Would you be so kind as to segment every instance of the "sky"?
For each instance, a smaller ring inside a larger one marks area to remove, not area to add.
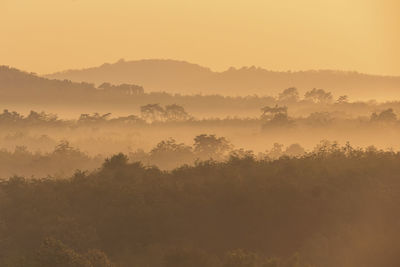
[[[44,74],[69,69],[81,68],[100,65],[106,62],[112,63],[120,59],[133,60],[154,58],[183,60],[209,67],[216,71],[222,71],[230,67],[255,66],[277,71],[320,69],[346,70],[385,75],[400,75],[400,0],[195,0],[12,0],[0,0],[0,65],[7,65],[28,71]]]

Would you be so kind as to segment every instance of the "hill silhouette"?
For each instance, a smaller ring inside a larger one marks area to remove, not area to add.
[[[56,113],[77,116],[81,113],[110,112],[121,115],[135,114],[140,111],[141,107],[149,104],[172,105],[177,104],[187,109],[190,114],[198,117],[259,116],[261,107],[277,105],[290,105],[290,112],[297,115],[306,115],[322,110],[334,112],[339,110],[334,99],[344,99],[345,103],[348,98],[339,96],[347,94],[355,105],[342,110],[354,115],[368,115],[372,112],[376,112],[377,105],[373,102],[360,105],[353,101],[369,99],[386,100],[395,100],[400,98],[399,77],[385,77],[365,75],[356,73],[349,73],[328,71],[287,73],[271,72],[255,68],[242,69],[238,70],[232,69],[222,73],[217,73],[197,65],[184,62],[147,60],[128,63],[121,61],[115,64],[109,64],[99,68],[104,70],[102,76],[107,77],[107,73],[113,71],[120,76],[120,80],[109,83],[96,84],[87,82],[74,82],[65,78],[61,80],[47,78],[5,66],[0,66],[0,105],[9,109],[17,109],[25,113],[31,110],[51,110]],[[316,100],[299,95],[297,100],[282,98],[280,86],[291,84],[313,84],[313,79],[317,85],[312,87],[328,88],[322,84],[337,85],[335,89],[329,91],[304,89],[299,94],[325,92],[330,97],[328,102],[320,103]],[[128,83],[121,83],[124,71],[119,72],[114,68],[128,69],[128,65],[135,65],[131,68],[143,74],[134,76],[147,81],[154,90],[162,90],[171,92],[152,92],[146,87]],[[174,88],[180,88],[186,93],[178,94],[173,94]],[[190,94],[202,87],[206,89],[200,91],[204,94]],[[260,87],[245,86],[248,80],[250,85],[259,83]],[[261,88],[262,79],[268,80],[268,76],[272,82],[265,82]],[[393,104],[384,108],[394,108],[394,101],[388,101]],[[306,77],[316,77],[310,80],[306,82]],[[93,75],[97,74],[97,69],[93,68]],[[160,83],[160,88],[153,88]],[[232,94],[243,95],[232,97]],[[280,85],[272,86],[273,82]],[[346,90],[345,85],[352,89]],[[261,96],[253,95],[258,92]],[[139,67],[146,64],[146,68]],[[167,86],[161,87],[161,83]],[[252,90],[245,88],[257,88]]]
[[[337,95],[347,95],[354,99],[370,99],[387,100],[400,97],[400,77],[371,75],[354,72],[327,70],[316,70],[293,72],[283,72],[271,71],[256,67],[231,68],[222,72],[215,72],[208,68],[182,61],[150,59],[149,60],[129,61],[120,60],[112,64],[107,63],[97,67],[78,70],[72,70],[46,75],[47,78],[64,79],[80,82],[88,82],[98,84],[109,82],[115,84],[126,83],[143,85],[148,91],[163,91],[188,94],[195,93],[231,95],[250,95],[254,94],[265,95],[274,95],[288,87],[296,87],[302,92],[315,88],[323,88]]]
[[[13,96],[17,97],[22,96],[36,96],[46,94],[59,94],[82,93],[94,92],[96,88],[95,88],[94,84],[83,82],[78,83],[67,80],[63,80],[49,79],[37,76],[35,73],[30,73],[6,66],[0,66],[0,89],[3,96]]]
[[[73,82],[67,79],[60,80],[41,77],[33,73],[26,72],[6,66],[0,66],[0,105],[8,109],[17,109],[25,113],[31,110],[49,110],[61,114],[68,114],[69,117],[80,115],[80,113],[111,112],[125,115],[139,112],[141,106],[157,103],[161,105],[171,105],[175,104],[190,108],[191,112],[209,116],[214,116],[231,114],[241,108],[241,115],[246,115],[244,109],[258,115],[260,108],[264,105],[273,103],[273,98],[269,97],[224,97],[220,95],[181,95],[159,92],[147,92],[148,90],[138,85],[130,84],[122,84],[118,83],[114,84],[105,83],[100,85],[84,82]]]
[[[112,106],[116,103],[122,103],[127,102],[136,96],[144,93],[144,89],[139,85],[123,84],[118,85],[104,84],[97,86],[95,84],[84,82],[73,82],[67,79],[61,80],[44,78],[32,73],[26,72],[6,66],[0,66],[0,104],[10,108],[22,107],[23,108],[48,108],[53,109],[63,106],[69,110],[73,107],[83,106],[96,108],[106,104]]]

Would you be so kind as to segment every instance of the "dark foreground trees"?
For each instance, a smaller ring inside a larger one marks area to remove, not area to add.
[[[118,155],[108,160],[99,171],[89,174],[78,172],[69,179],[55,180],[47,179],[35,180],[16,177],[0,182],[0,266],[82,266],[168,266],[255,267],[306,267],[308,263],[314,266],[333,267],[376,266],[397,267],[400,263],[400,235],[398,230],[400,197],[400,154],[393,152],[384,152],[371,148],[364,150],[353,149],[349,145],[342,147],[324,142],[314,153],[298,158],[283,157],[277,160],[258,161],[249,156],[233,157],[225,162],[201,162],[193,167],[181,167],[168,173],[136,163],[129,163],[124,155]],[[54,265],[54,261],[62,261],[63,265]]]

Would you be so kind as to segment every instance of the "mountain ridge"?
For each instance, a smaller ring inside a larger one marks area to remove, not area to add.
[[[119,60],[115,63],[106,63],[96,67],[70,70],[44,75],[44,77],[56,79],[66,79],[78,82],[88,82],[98,84],[105,82],[116,84],[125,83],[142,85],[147,91],[164,91],[172,93],[178,93],[191,94],[196,93],[231,95],[275,95],[289,87],[296,87],[302,92],[315,88],[323,88],[337,95],[343,94],[358,99],[382,99],[382,92],[387,101],[394,97],[400,98],[400,76],[386,76],[360,73],[355,71],[325,70],[290,71],[273,71],[254,66],[238,68],[232,67],[224,71],[219,72],[203,66],[185,61],[166,59],[145,59],[132,61]]]
[[[275,70],[266,69],[266,68],[254,65],[248,66],[243,66],[239,68],[232,66],[224,70],[220,71],[215,71],[208,67],[196,63],[192,63],[188,61],[181,60],[154,58],[155,59],[150,59],[130,60],[120,59],[112,64],[107,62],[97,66],[87,67],[76,69],[73,68],[54,72],[41,75],[39,76],[47,77],[72,72],[90,70],[97,69],[102,67],[106,67],[122,63],[129,63],[152,62],[171,62],[189,65],[198,67],[216,74],[226,73],[232,71],[251,70],[255,70],[268,72],[279,73],[302,73],[325,72],[330,73],[353,74],[357,74],[361,75],[378,77],[389,78],[399,78],[400,75],[387,75],[370,73],[366,73],[354,70],[327,69],[317,69],[295,70],[289,70],[285,71]]]

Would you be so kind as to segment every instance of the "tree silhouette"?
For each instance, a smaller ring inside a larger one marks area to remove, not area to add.
[[[140,109],[142,118],[149,122],[160,121],[164,119],[165,115],[165,110],[158,104],[147,104],[149,105],[142,106]]]
[[[276,105],[273,107],[266,106],[262,108],[261,109],[262,113],[261,118],[264,119],[270,120],[274,118],[276,116],[281,114],[286,115],[287,115],[288,109],[286,106],[280,106]]]
[[[297,89],[298,88],[292,87],[284,90],[284,91],[279,94],[278,99],[280,102],[284,102],[293,103],[298,102],[299,98],[299,93]]]
[[[310,91],[306,92],[304,96],[305,100],[307,100],[316,103],[325,103],[323,104],[331,103],[333,99],[333,97],[331,93],[326,91],[322,89],[317,89],[315,88]]]
[[[222,159],[224,154],[231,148],[230,142],[224,137],[217,137],[214,135],[201,134],[194,138],[194,150],[197,156],[201,159],[210,159],[212,158],[217,160]]]
[[[348,97],[347,95],[341,95],[343,96],[339,96],[336,102],[337,103],[339,104],[348,103],[349,98]]]
[[[287,147],[284,153],[284,154],[289,156],[292,157],[298,157],[303,156],[306,152],[304,148],[301,145],[297,144],[291,144],[291,145]]]
[[[306,119],[306,123],[311,126],[319,126],[319,127],[323,126],[327,126],[333,122],[334,120],[330,113],[326,112],[312,112]]]
[[[193,152],[191,147],[186,145],[182,143],[177,143],[175,139],[170,138],[170,139],[161,142],[156,145],[156,147],[151,150],[149,154],[149,160],[154,164],[164,169],[172,169],[178,165],[189,164],[193,162],[194,158]]]
[[[262,113],[261,118],[263,121],[262,129],[267,129],[271,127],[284,127],[291,126],[293,125],[293,121],[288,117],[287,110],[288,110],[286,106],[279,107],[277,104],[275,107],[271,107],[267,106],[261,109]]]
[[[397,121],[397,116],[394,112],[392,108],[390,108],[385,110],[384,110],[379,113],[374,112],[371,116],[370,120],[373,122],[381,122],[388,123]]]
[[[170,105],[167,105],[165,108],[165,114],[166,120],[171,121],[184,121],[189,119],[190,117],[190,116],[185,110],[182,106],[174,104]]]
[[[102,83],[98,88],[107,93],[112,94],[131,95],[137,95],[144,94],[144,90],[143,87],[136,85],[127,84],[113,85],[109,83]]]
[[[103,168],[108,169],[117,169],[126,166],[128,162],[128,158],[125,154],[121,153],[120,153],[116,155],[115,155],[110,158],[107,158],[103,164]]]

